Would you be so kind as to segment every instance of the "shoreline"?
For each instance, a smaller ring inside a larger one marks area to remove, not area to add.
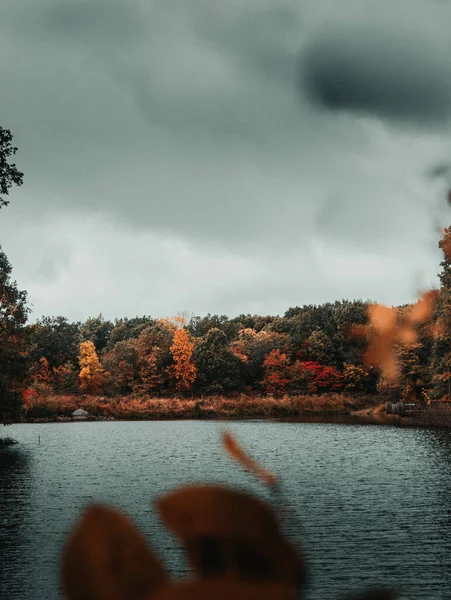
[[[13,423],[52,423],[71,422],[128,421],[221,420],[225,421],[268,420],[277,422],[339,424],[364,424],[424,427],[451,428],[451,403],[435,402],[430,405],[418,405],[408,414],[403,416],[385,412],[387,397],[366,396],[354,397],[342,394],[325,394],[314,396],[286,396],[279,398],[268,396],[241,396],[236,398],[217,396],[194,398],[117,397],[111,398],[96,396],[52,396],[39,398]],[[86,411],[87,416],[72,416],[73,411],[80,408]]]
[[[158,416],[152,417],[109,418],[93,417],[82,418],[58,417],[59,416],[15,421],[9,424],[44,424],[67,423],[130,422],[183,421],[195,420],[200,421],[269,421],[285,423],[339,424],[348,425],[370,425],[443,429],[451,429],[451,420],[445,420],[427,417],[402,417],[398,415],[387,414],[381,411],[380,413],[369,411],[364,409],[347,413],[314,412],[288,416],[262,415],[219,415],[197,416],[187,415],[183,416],[177,415]]]
[[[56,415],[51,417],[23,419],[10,424],[41,424],[64,423],[123,422],[164,421],[182,421],[186,420],[209,421],[270,421],[287,423],[346,424],[393,425],[403,426],[403,419],[397,415],[389,415],[384,412],[378,413],[365,409],[351,412],[307,412],[295,415],[267,415],[263,414],[247,415],[227,415],[221,414],[196,416],[190,415],[169,415],[165,416],[118,418],[111,417],[107,418],[93,416],[81,418],[64,417]]]

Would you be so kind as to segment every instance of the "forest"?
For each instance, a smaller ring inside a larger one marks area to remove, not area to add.
[[[392,336],[388,341],[397,369],[395,378],[390,376],[389,367],[368,354],[369,336],[359,335],[356,326],[370,327],[371,309],[380,305],[359,300],[342,300],[330,303],[289,308],[283,316],[241,315],[232,319],[222,315],[194,316],[190,318],[185,314],[156,319],[149,316],[108,320],[101,315],[79,322],[71,322],[63,316],[44,317],[31,324],[27,323],[27,297],[11,279],[11,267],[3,251],[0,255],[2,312],[1,339],[1,362],[2,410],[4,415],[17,414],[40,417],[56,414],[67,415],[82,405],[93,414],[123,416],[152,415],[158,408],[158,400],[221,397],[231,403],[264,396],[279,399],[300,396],[310,398],[312,410],[324,407],[324,396],[329,396],[329,402],[342,403],[348,397],[378,396],[417,401],[451,400],[450,339],[450,263],[446,255],[442,263],[441,284],[433,309],[428,305],[423,318],[411,319],[415,330],[415,339]],[[386,309],[401,323],[423,305],[418,303]],[[451,234],[447,231],[444,239],[448,240]]]
[[[20,290],[12,275],[12,266],[0,247],[0,414],[4,421],[54,415],[69,416],[73,410],[82,407],[92,414],[107,417],[149,417],[177,411],[177,403],[188,402],[194,416],[209,403],[212,414],[219,399],[233,408],[230,414],[246,413],[246,406],[257,413],[265,410],[265,399],[289,414],[295,402],[310,410],[344,409],[348,403],[362,397],[403,399],[428,403],[451,400],[451,230],[446,229],[439,244],[443,254],[440,276],[440,289],[424,294],[416,304],[390,308],[360,300],[338,300],[332,303],[291,307],[281,316],[243,314],[233,318],[224,315],[190,316],[184,313],[160,319],[145,315],[111,321],[98,314],[82,322],[70,322],[65,316],[45,316],[30,324],[27,293]],[[1,206],[8,204],[5,198],[12,184],[22,185],[22,174],[7,159],[15,153],[10,132],[0,127],[0,156]]]

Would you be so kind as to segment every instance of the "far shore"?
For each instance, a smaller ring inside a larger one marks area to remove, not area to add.
[[[363,396],[359,397],[342,394],[323,394],[312,396],[284,396],[280,398],[269,396],[245,396],[231,397],[217,396],[197,398],[115,397],[81,396],[50,396],[39,399],[23,413],[16,423],[44,423],[118,421],[196,420],[268,420],[282,422],[328,423],[414,426],[451,427],[451,403],[436,402],[428,406],[418,406],[408,416],[385,413],[385,399],[378,396]],[[71,416],[76,409],[86,410],[87,416]]]

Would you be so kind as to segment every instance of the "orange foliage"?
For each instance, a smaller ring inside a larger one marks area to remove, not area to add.
[[[172,344],[170,350],[174,359],[174,365],[170,366],[175,377],[177,389],[182,392],[190,390],[197,376],[196,368],[192,360],[192,356],[194,351],[194,343],[190,340],[188,332],[183,327],[175,331]]]
[[[231,346],[230,344],[230,351],[236,356],[244,363],[248,363],[249,359],[247,355],[239,348],[232,344]]]
[[[37,399],[38,395],[35,389],[24,389],[22,392],[22,398],[23,404],[26,409],[28,409],[32,408],[33,404],[33,402]]]
[[[79,359],[80,369],[79,377],[81,390],[86,393],[96,394],[100,392],[105,380],[105,372],[98,358],[93,341],[87,341],[80,344],[80,354],[78,358]]]

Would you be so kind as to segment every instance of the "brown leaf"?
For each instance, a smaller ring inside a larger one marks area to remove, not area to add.
[[[197,574],[204,577],[220,577],[226,575],[243,580],[266,581],[283,581],[294,586],[303,581],[306,574],[304,561],[296,548],[281,533],[273,511],[266,503],[243,492],[239,492],[223,486],[199,484],[180,488],[157,500],[156,507],[165,524],[182,542],[188,554],[190,562]]]
[[[230,432],[227,431],[223,433],[223,444],[225,449],[229,454],[233,458],[247,470],[254,474],[255,476],[274,488],[278,482],[277,476],[260,465],[245,452],[239,445]]]
[[[368,315],[370,320],[370,324],[374,327],[378,329],[381,333],[385,333],[391,330],[395,326],[397,317],[396,312],[394,308],[390,308],[383,305],[375,304],[368,307]]]
[[[402,325],[398,330],[394,339],[400,343],[404,345],[411,345],[417,342],[418,337],[417,333],[411,326],[407,325]]]
[[[400,369],[395,352],[396,344],[411,345],[417,341],[418,335],[413,326],[425,322],[432,316],[438,292],[434,289],[423,294],[417,302],[410,310],[400,323],[397,309],[377,304],[368,306],[369,325],[365,326],[353,326],[352,334],[359,337],[366,336],[369,342],[364,357],[365,364],[379,367],[385,379],[394,383],[399,378]]]
[[[65,596],[69,600],[140,600],[158,588],[168,580],[163,567],[152,551],[145,537],[141,534],[128,517],[113,508],[101,505],[92,505],[86,511],[70,535],[63,552],[61,570],[61,578]]]
[[[431,290],[427,292],[422,294],[416,304],[412,308],[408,314],[408,320],[412,323],[418,324],[426,321],[432,316],[434,308],[437,298],[438,294],[438,290]]]
[[[383,337],[385,338],[380,337],[372,340],[367,350],[364,355],[364,361],[366,365],[378,366],[381,370],[384,377],[389,381],[395,382],[399,375],[399,366],[394,353],[393,342],[391,338]]]

